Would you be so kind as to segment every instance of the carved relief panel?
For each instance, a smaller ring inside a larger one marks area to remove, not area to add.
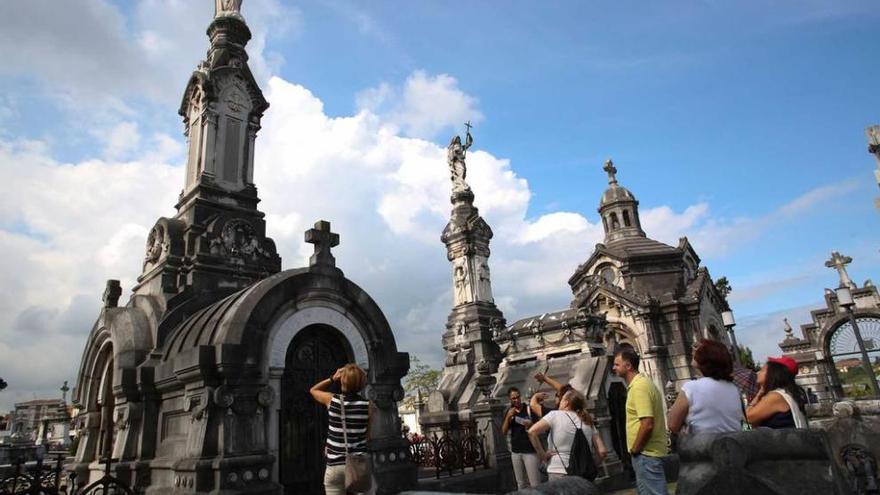
[[[248,124],[248,116],[253,106],[243,81],[237,78],[230,78],[220,91],[219,103],[218,138],[215,147],[217,151],[217,178],[222,182],[237,186],[242,186],[248,176],[247,169],[251,166],[248,162],[249,153]]]

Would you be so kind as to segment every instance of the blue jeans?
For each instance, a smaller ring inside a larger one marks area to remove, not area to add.
[[[638,495],[668,495],[666,479],[661,457],[656,457],[639,454],[632,456],[632,463],[636,476],[636,484]]]

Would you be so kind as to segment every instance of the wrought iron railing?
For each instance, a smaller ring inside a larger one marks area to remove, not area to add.
[[[443,473],[449,476],[454,476],[465,473],[467,468],[476,471],[479,467],[488,468],[489,464],[485,446],[485,435],[474,428],[463,428],[452,430],[444,430],[440,436],[435,432],[428,436],[422,436],[410,439],[410,450],[412,458],[419,467],[434,468],[436,478],[440,478]]]
[[[13,462],[11,475],[0,480],[0,495],[18,495],[31,494],[36,495],[40,494],[51,495],[66,494],[69,486],[67,483],[62,484],[65,479],[65,474],[63,470],[64,455],[56,455],[54,466],[45,464],[43,458],[38,458],[34,466],[28,466],[24,458],[18,458]]]
[[[71,495],[134,495],[134,491],[127,485],[113,475],[111,469],[112,459],[105,459],[105,469],[104,476],[79,490],[74,491]],[[75,485],[75,473],[71,473],[71,485]]]

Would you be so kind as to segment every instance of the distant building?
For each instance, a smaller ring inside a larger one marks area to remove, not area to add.
[[[37,443],[65,445],[70,441],[68,437],[70,418],[66,403],[63,399],[40,399],[15,404],[15,409],[11,416],[11,434],[17,439],[30,439]]]

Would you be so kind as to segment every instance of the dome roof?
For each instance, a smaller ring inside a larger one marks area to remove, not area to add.
[[[605,205],[612,203],[623,201],[635,201],[635,197],[627,188],[614,184],[603,193],[600,203],[600,208]]]

